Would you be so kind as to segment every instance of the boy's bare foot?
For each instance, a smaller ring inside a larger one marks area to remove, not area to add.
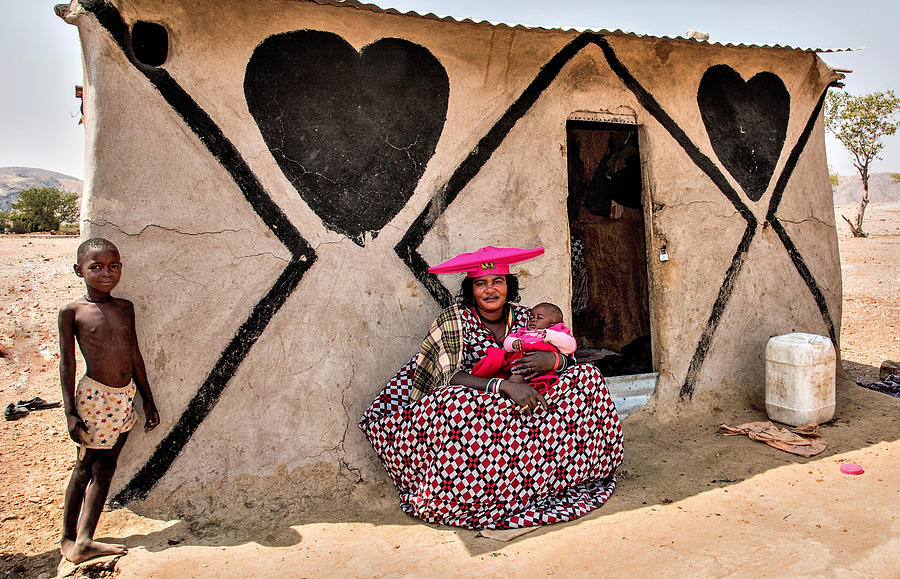
[[[82,544],[66,539],[61,539],[61,553],[66,559],[75,564],[79,564],[92,558],[108,555],[119,555],[127,553],[127,548],[123,545],[119,545],[103,543],[91,540]]]

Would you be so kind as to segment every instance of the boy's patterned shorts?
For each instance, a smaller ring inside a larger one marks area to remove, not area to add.
[[[133,404],[136,388],[134,381],[123,387],[110,387],[84,375],[77,384],[75,400],[78,415],[87,424],[88,432],[79,434],[83,442],[79,445],[79,459],[83,458],[86,449],[111,449],[116,443],[120,434],[131,430],[137,419]]]

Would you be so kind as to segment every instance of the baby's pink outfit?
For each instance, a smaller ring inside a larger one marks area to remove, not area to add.
[[[510,352],[514,351],[512,345],[515,340],[520,339],[523,341],[523,350],[529,350],[528,346],[538,343],[545,342],[552,345],[558,349],[560,353],[567,355],[574,353],[577,348],[576,339],[571,335],[571,331],[562,323],[558,323],[545,330],[535,330],[531,331],[526,328],[521,328],[508,335],[503,344],[505,350]],[[543,332],[546,332],[546,338],[543,337]]]

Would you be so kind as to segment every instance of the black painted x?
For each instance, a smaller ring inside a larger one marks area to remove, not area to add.
[[[185,410],[145,464],[113,499],[120,503],[143,498],[168,470],[190,438],[214,407],[228,383],[270,321],[298,285],[304,274],[316,260],[316,253],[270,197],[238,151],[209,116],[164,69],[145,66],[136,60],[131,50],[127,26],[114,6],[102,0],[82,0],[82,6],[95,15],[99,22],[113,37],[133,66],[147,78],[229,173],[255,212],[291,253],[292,260],[240,327]],[[433,274],[428,273],[427,264],[418,252],[418,248],[437,219],[484,165],[512,128],[556,77],[564,65],[590,43],[600,47],[612,69],[646,109],[675,139],[732,203],[747,222],[747,227],[729,268],[710,317],[696,350],[681,391],[682,397],[690,397],[700,367],[743,262],[743,257],[757,230],[757,220],[712,161],[700,151],[618,59],[603,35],[588,32],[580,35],[552,58],[506,112],[482,138],[470,154],[457,168],[447,183],[412,224],[394,250],[439,303],[448,304],[453,297]],[[786,185],[810,134],[824,101],[824,92],[783,169],[770,201],[767,217],[816,300],[834,342],[835,331],[824,297],[792,241],[775,215]]]

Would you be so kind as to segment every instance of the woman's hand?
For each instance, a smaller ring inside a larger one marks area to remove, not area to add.
[[[515,382],[511,380],[503,380],[501,383],[501,393],[508,397],[519,406],[523,414],[530,416],[538,407],[547,405],[546,401],[543,396],[525,382]]]
[[[527,380],[549,373],[553,370],[558,358],[556,354],[545,351],[531,351],[523,354],[522,358],[516,360],[512,363],[511,368],[513,373],[521,376]]]

